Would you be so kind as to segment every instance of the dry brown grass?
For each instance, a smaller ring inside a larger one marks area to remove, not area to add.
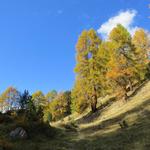
[[[77,123],[79,127],[79,131],[89,131],[88,133],[89,135],[89,132],[93,131],[91,135],[95,135],[94,130],[94,128],[97,128],[96,132],[97,134],[97,130],[102,129],[104,130],[100,130],[100,133],[106,133],[114,131],[120,128],[119,123],[118,125],[119,121],[120,121],[124,119],[127,120],[129,125],[135,124],[134,123],[139,117],[141,113],[147,110],[148,111],[150,111],[150,105],[149,107],[150,101],[150,91],[149,93],[150,87],[150,82],[147,82],[144,87],[140,89],[136,95],[130,98],[129,98],[128,102],[122,101],[116,101],[112,104],[100,110],[99,110],[94,114],[89,114],[90,110],[88,109],[85,113],[80,115],[78,114],[77,113],[67,117],[62,121],[59,121],[51,124],[56,127],[60,127],[63,124],[68,124],[73,121],[73,122]],[[106,96],[105,98],[101,99],[99,99],[99,106],[102,105],[103,105],[109,101],[113,96]]]
[[[55,127],[63,129],[63,130],[56,129],[54,137],[49,137],[45,136],[39,132],[39,135],[38,133],[34,136],[27,140],[23,141],[19,140],[20,141],[11,141],[8,139],[8,134],[16,122],[0,124],[0,145],[4,146],[6,150],[30,150],[28,149],[37,150],[113,150],[111,149],[118,150],[149,150],[150,144],[149,140],[150,138],[150,91],[149,93],[150,87],[150,82],[147,82],[144,87],[140,89],[137,93],[126,102],[122,101],[112,101],[112,97],[108,96],[99,100],[98,108],[99,107],[98,111],[94,114],[90,113],[90,109],[87,109],[85,113],[80,115],[76,113],[69,116],[60,121],[51,123]],[[126,120],[128,127],[122,129],[119,123]],[[42,129],[43,132],[46,129]]]

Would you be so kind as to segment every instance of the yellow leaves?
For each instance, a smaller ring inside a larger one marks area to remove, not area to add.
[[[2,101],[6,101],[8,99],[12,99],[10,100],[15,101],[16,99],[15,95],[16,96],[20,95],[19,94],[16,88],[12,87],[8,87],[1,95],[1,99]]]
[[[79,52],[81,52],[85,50],[86,48],[87,36],[87,32],[88,31],[84,30],[78,40],[78,43],[76,45],[76,50]]]
[[[114,69],[116,68],[112,69],[112,70],[107,72],[106,76],[109,78],[116,79],[114,78],[118,78],[119,75],[120,77],[120,72],[118,72],[118,69]]]
[[[108,71],[106,76],[109,78],[114,79],[116,79],[120,77],[131,77],[134,73],[133,72],[133,68],[128,67],[130,68],[122,68],[119,66],[117,67],[113,67]]]
[[[122,65],[122,66],[127,64],[128,62],[126,61],[128,61],[123,55],[120,55],[119,59],[118,57],[118,63]]]
[[[57,95],[49,104],[49,108],[48,111],[52,114],[52,118],[53,120],[57,120],[64,117],[64,116],[69,114],[70,112],[71,95],[71,92],[69,91],[65,91],[67,92],[62,92],[58,94]]]
[[[141,29],[136,32],[133,38],[131,36],[129,32],[121,25],[117,25],[110,33],[109,37],[107,41],[101,41],[96,34],[95,30],[84,31],[79,38],[77,45],[77,64],[75,70],[77,74],[78,79],[75,84],[73,91],[73,96],[77,103],[76,107],[82,109],[87,103],[91,98],[93,94],[93,90],[92,89],[96,87],[96,92],[97,96],[102,96],[102,93],[106,93],[106,91],[112,91],[112,90],[108,90],[111,86],[112,89],[115,87],[112,87],[114,85],[120,86],[124,91],[127,85],[131,83],[135,80],[143,79],[146,74],[147,62],[147,51],[149,47],[148,42],[147,36],[144,30]],[[89,58],[89,54],[91,54],[90,56]]]
[[[146,33],[143,29],[138,29],[135,33],[132,40],[133,44],[137,47],[143,48],[147,46],[148,44],[148,40],[149,42],[148,37]]]
[[[127,30],[127,29],[122,26],[123,25],[118,24],[117,27],[114,28],[111,32],[109,36],[109,39],[112,41],[118,42],[117,43],[122,45],[123,44],[132,42],[131,41],[131,35],[130,34]]]
[[[43,93],[41,92],[43,91],[36,91],[36,92],[32,94],[32,99],[33,101],[37,107],[41,106],[45,106],[47,102],[46,103],[46,99]]]

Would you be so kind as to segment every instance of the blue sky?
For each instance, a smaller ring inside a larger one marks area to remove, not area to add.
[[[150,10],[148,10],[148,0],[12,0],[6,0],[4,1],[0,1],[0,92],[1,92],[11,85],[22,91],[26,88],[32,92],[40,89],[45,93],[50,90],[55,89],[59,91],[71,89],[73,85],[75,77],[73,70],[75,63],[75,47],[79,34],[85,29],[93,28],[104,36],[106,27],[110,26],[116,18],[114,17],[121,15],[125,12],[129,17],[127,26],[129,29],[133,29],[137,27],[142,27],[149,30],[150,26],[149,25],[150,21],[147,16],[150,16]]]

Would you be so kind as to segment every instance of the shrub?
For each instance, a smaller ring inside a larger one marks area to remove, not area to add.
[[[1,114],[0,117],[0,123],[12,123],[13,121],[13,120],[9,115],[5,114]]]

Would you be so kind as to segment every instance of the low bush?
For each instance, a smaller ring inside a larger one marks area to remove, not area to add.
[[[1,125],[3,123],[12,123],[13,121],[13,120],[9,115],[5,114],[0,114],[0,121]]]

